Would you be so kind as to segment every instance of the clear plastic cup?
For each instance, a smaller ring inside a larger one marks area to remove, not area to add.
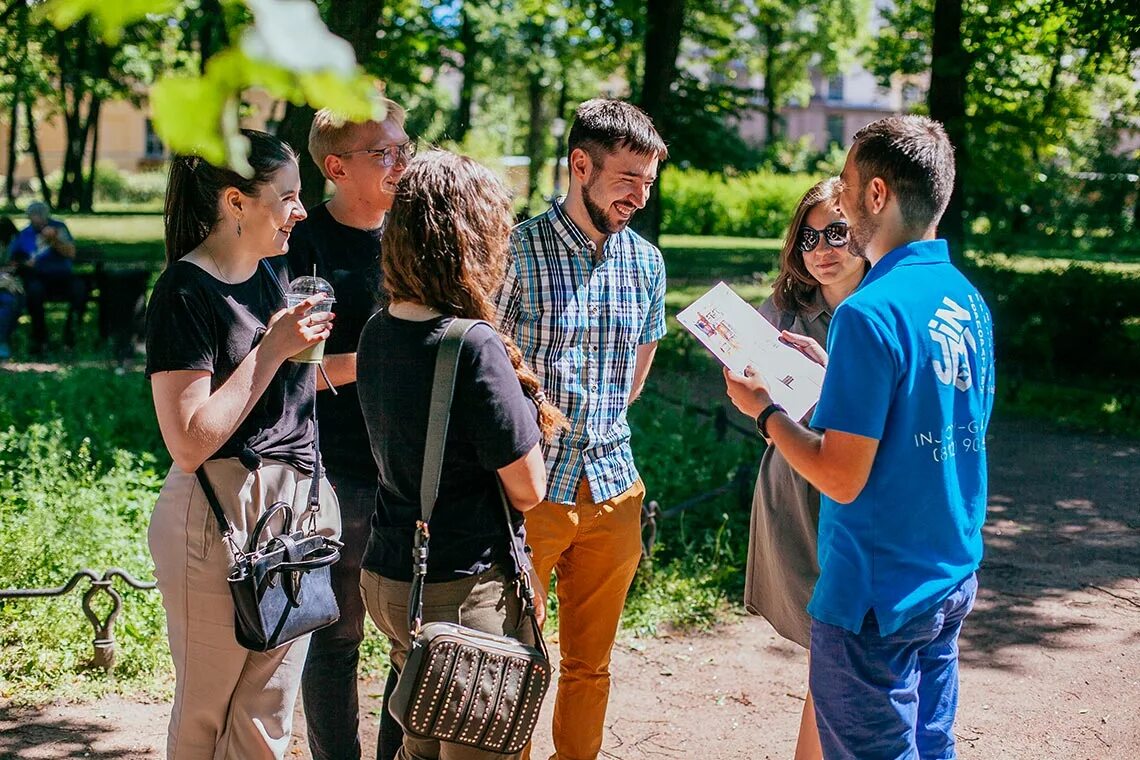
[[[332,286],[322,278],[314,276],[302,276],[293,280],[286,295],[286,302],[287,308],[292,308],[312,296],[318,294],[324,294],[326,298],[309,310],[310,314],[331,312],[335,300]],[[323,340],[290,357],[293,362],[319,364],[323,360],[325,341]]]

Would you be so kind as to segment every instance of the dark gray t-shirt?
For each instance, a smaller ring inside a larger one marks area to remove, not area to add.
[[[177,261],[160,275],[148,305],[146,321],[146,378],[157,372],[181,370],[203,370],[211,373],[211,392],[218,390],[264,335],[269,318],[285,304],[279,285],[284,278],[284,257],[266,260],[248,280],[233,285],[222,282],[191,262]],[[238,457],[247,449],[262,457],[283,461],[307,473],[312,473],[313,447],[312,413],[315,400],[314,366],[285,361],[236,431],[209,459]]]
[[[510,571],[507,530],[495,471],[523,457],[540,441],[536,405],[525,396],[499,335],[487,324],[479,324],[467,333],[460,355],[438,497],[430,524],[429,582],[443,582],[482,573],[498,562]],[[362,567],[399,582],[412,580],[412,544],[415,525],[421,514],[420,489],[435,362],[439,343],[451,317],[442,317],[420,323],[394,318],[385,311],[378,312],[365,326],[358,349],[358,391],[379,476],[372,530]],[[513,529],[520,546],[523,535],[522,517],[512,509]]]

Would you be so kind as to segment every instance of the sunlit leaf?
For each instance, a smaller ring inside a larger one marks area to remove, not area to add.
[[[150,94],[155,130],[173,151],[187,153],[194,153],[213,163],[223,164],[226,159],[226,143],[222,133],[222,115],[231,92],[217,86],[216,82],[203,77],[166,76],[156,82]]]
[[[40,9],[58,29],[68,28],[87,16],[91,17],[98,31],[106,43],[113,45],[117,44],[125,27],[144,18],[149,14],[164,14],[172,11],[177,7],[179,0],[48,0]]]
[[[331,33],[321,19],[317,7],[308,0],[246,0],[254,15],[254,23],[247,28],[242,37],[241,48],[250,58],[276,64],[287,70],[301,72],[328,70],[346,76],[352,76],[356,67],[355,56],[351,45],[343,39]]]
[[[375,80],[365,75],[345,77],[328,72],[311,73],[300,76],[300,84],[303,95],[307,102],[317,107],[330,109],[342,117],[351,121],[382,120],[385,115],[383,108],[377,101],[376,96]]]

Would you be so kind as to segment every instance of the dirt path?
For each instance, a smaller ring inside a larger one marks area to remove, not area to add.
[[[967,760],[1133,760],[1140,757],[1140,443],[1040,431],[1031,423],[1007,422],[997,425],[990,442],[991,496],[981,594],[963,633],[961,703],[956,727],[961,757]],[[741,618],[711,633],[624,642],[614,651],[614,682],[603,757],[635,760],[677,758],[724,760],[790,757],[806,679],[805,653],[777,636],[763,619]],[[87,705],[53,705],[34,710],[0,707],[0,758],[159,759],[168,706],[110,699]],[[366,753],[372,751],[381,682],[363,682]],[[548,729],[536,732],[536,760],[550,752]],[[307,758],[300,714],[292,758]],[[549,699],[541,727],[549,726]]]

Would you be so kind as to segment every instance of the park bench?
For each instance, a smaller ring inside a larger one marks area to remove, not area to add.
[[[84,283],[85,293],[84,309],[93,301],[97,308],[97,328],[100,341],[110,340],[115,361],[123,362],[131,357],[135,337],[142,334],[148,285],[157,265],[152,261],[129,261],[107,258],[101,248],[94,246],[80,246],[77,251],[73,273]],[[82,328],[82,311],[78,314],[68,314],[68,320],[77,319],[76,328]]]

